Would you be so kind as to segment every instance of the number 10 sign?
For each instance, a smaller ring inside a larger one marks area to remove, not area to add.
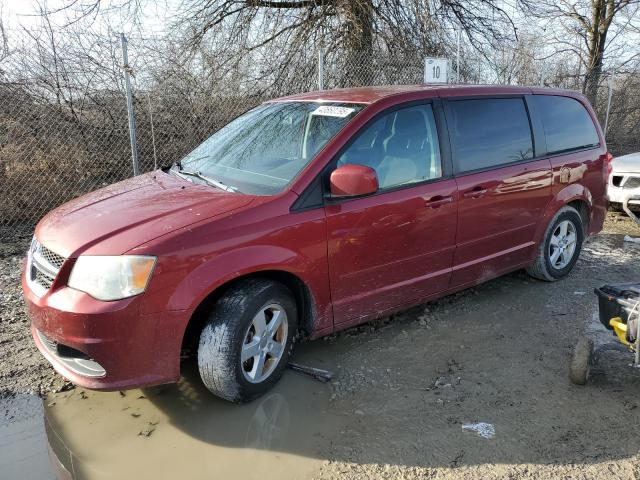
[[[424,83],[448,83],[448,59],[444,58],[425,58],[424,67]]]

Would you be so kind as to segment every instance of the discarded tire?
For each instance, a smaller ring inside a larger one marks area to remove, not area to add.
[[[574,349],[571,361],[569,375],[571,382],[577,385],[584,385],[588,381],[590,373],[591,359],[593,351],[593,342],[590,338],[582,337],[578,341],[574,348]]]

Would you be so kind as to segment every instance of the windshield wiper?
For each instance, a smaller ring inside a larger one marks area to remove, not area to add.
[[[225,191],[234,193],[238,191],[236,187],[229,186],[219,181],[204,175],[200,171],[193,172],[184,170],[181,166],[180,163],[176,163],[178,169],[173,171],[181,176],[189,176],[201,179],[208,184],[216,187],[221,189]]]

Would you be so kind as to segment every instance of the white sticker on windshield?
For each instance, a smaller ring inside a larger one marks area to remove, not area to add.
[[[312,115],[316,115],[336,117],[344,118],[353,112],[355,110],[352,108],[336,106],[322,105],[312,112]]]

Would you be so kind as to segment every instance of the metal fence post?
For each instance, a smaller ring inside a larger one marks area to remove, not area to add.
[[[613,85],[614,78],[615,72],[612,72],[608,80],[608,90],[607,105],[605,117],[604,134],[606,140],[608,128],[610,110],[612,101]]]
[[[158,169],[157,168],[157,155],[156,148],[155,135],[153,117],[152,106],[149,93],[148,91],[147,94],[149,112],[151,131],[152,142],[154,162],[154,170]]]
[[[456,63],[456,83],[459,84],[460,82],[460,58],[461,36],[461,29],[462,28],[458,27],[457,36],[457,42]]]
[[[126,94],[128,119],[132,157],[133,171],[134,176],[139,175],[139,167],[137,151],[136,126],[135,120],[131,86],[130,77],[130,69],[128,61],[127,40],[123,32],[121,35],[121,41],[123,60],[123,66],[125,81]]]
[[[324,90],[324,50],[321,46],[318,50],[318,89],[320,90]]]

